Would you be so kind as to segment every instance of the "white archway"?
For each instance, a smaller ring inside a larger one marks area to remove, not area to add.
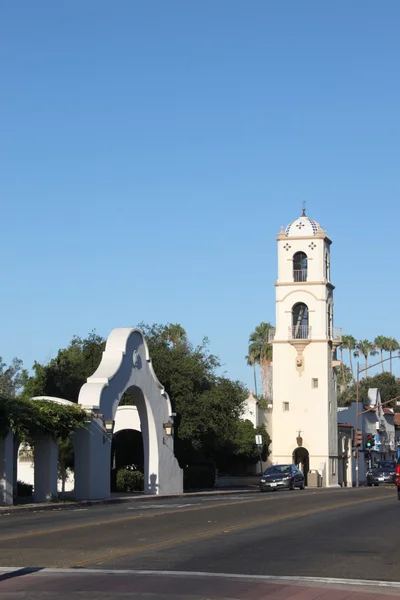
[[[140,330],[133,328],[119,328],[113,330],[107,340],[101,363],[96,371],[81,388],[79,396],[79,404],[86,410],[99,417],[91,420],[88,429],[80,429],[73,436],[76,460],[75,465],[75,497],[92,500],[107,497],[110,493],[111,439],[106,430],[107,423],[114,423],[119,403],[125,391],[129,390],[133,398],[139,414],[143,438],[145,466],[145,494],[175,494],[183,492],[183,473],[174,455],[173,437],[166,434],[165,424],[173,422],[173,417],[170,400],[164,388],[155,375],[144,336]]]

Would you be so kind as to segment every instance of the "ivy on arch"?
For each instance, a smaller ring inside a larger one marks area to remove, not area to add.
[[[78,405],[63,405],[48,401],[14,398],[0,395],[0,439],[4,439],[10,430],[22,441],[30,442],[37,435],[49,435],[56,440],[65,440],[78,428],[85,427],[89,418],[86,412]]]

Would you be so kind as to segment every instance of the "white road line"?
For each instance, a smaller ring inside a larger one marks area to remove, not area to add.
[[[0,567],[0,572],[12,573],[22,570],[40,574],[44,573],[55,574],[75,574],[80,573],[84,574],[131,575],[168,576],[183,578],[213,578],[238,579],[256,581],[273,581],[285,583],[292,582],[303,583],[312,583],[322,585],[345,585],[363,587],[375,587],[400,589],[400,582],[373,580],[350,579],[327,577],[310,577],[262,575],[254,575],[223,573],[181,571],[177,571],[109,569],[75,568],[45,568],[41,569],[25,567]]]
[[[195,504],[191,504],[186,504],[145,504],[140,506],[128,507],[127,510],[138,510],[143,511],[141,510],[158,509],[160,508],[165,509],[170,509],[183,508],[193,506],[195,506]]]

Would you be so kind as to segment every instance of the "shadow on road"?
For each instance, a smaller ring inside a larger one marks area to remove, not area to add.
[[[0,582],[16,578],[21,577],[25,575],[36,573],[41,571],[43,570],[42,566],[37,568],[23,568],[0,575]]]

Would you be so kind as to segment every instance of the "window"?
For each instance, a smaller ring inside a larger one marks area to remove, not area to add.
[[[331,473],[333,477],[336,473],[336,460],[337,459],[333,458],[331,460]]]
[[[293,306],[292,313],[292,339],[308,339],[309,335],[309,327],[308,308],[306,304],[302,303],[298,303]]]
[[[325,277],[327,281],[330,281],[330,257],[328,252],[326,252],[325,255]]]
[[[283,411],[287,412],[288,410],[289,412],[289,402],[283,402]]]
[[[293,257],[293,278],[295,282],[306,282],[307,280],[308,263],[307,256],[304,252],[296,252]]]
[[[312,378],[312,388],[318,388],[318,378]]]
[[[329,413],[333,412],[332,411],[332,403],[330,400],[329,405]]]

